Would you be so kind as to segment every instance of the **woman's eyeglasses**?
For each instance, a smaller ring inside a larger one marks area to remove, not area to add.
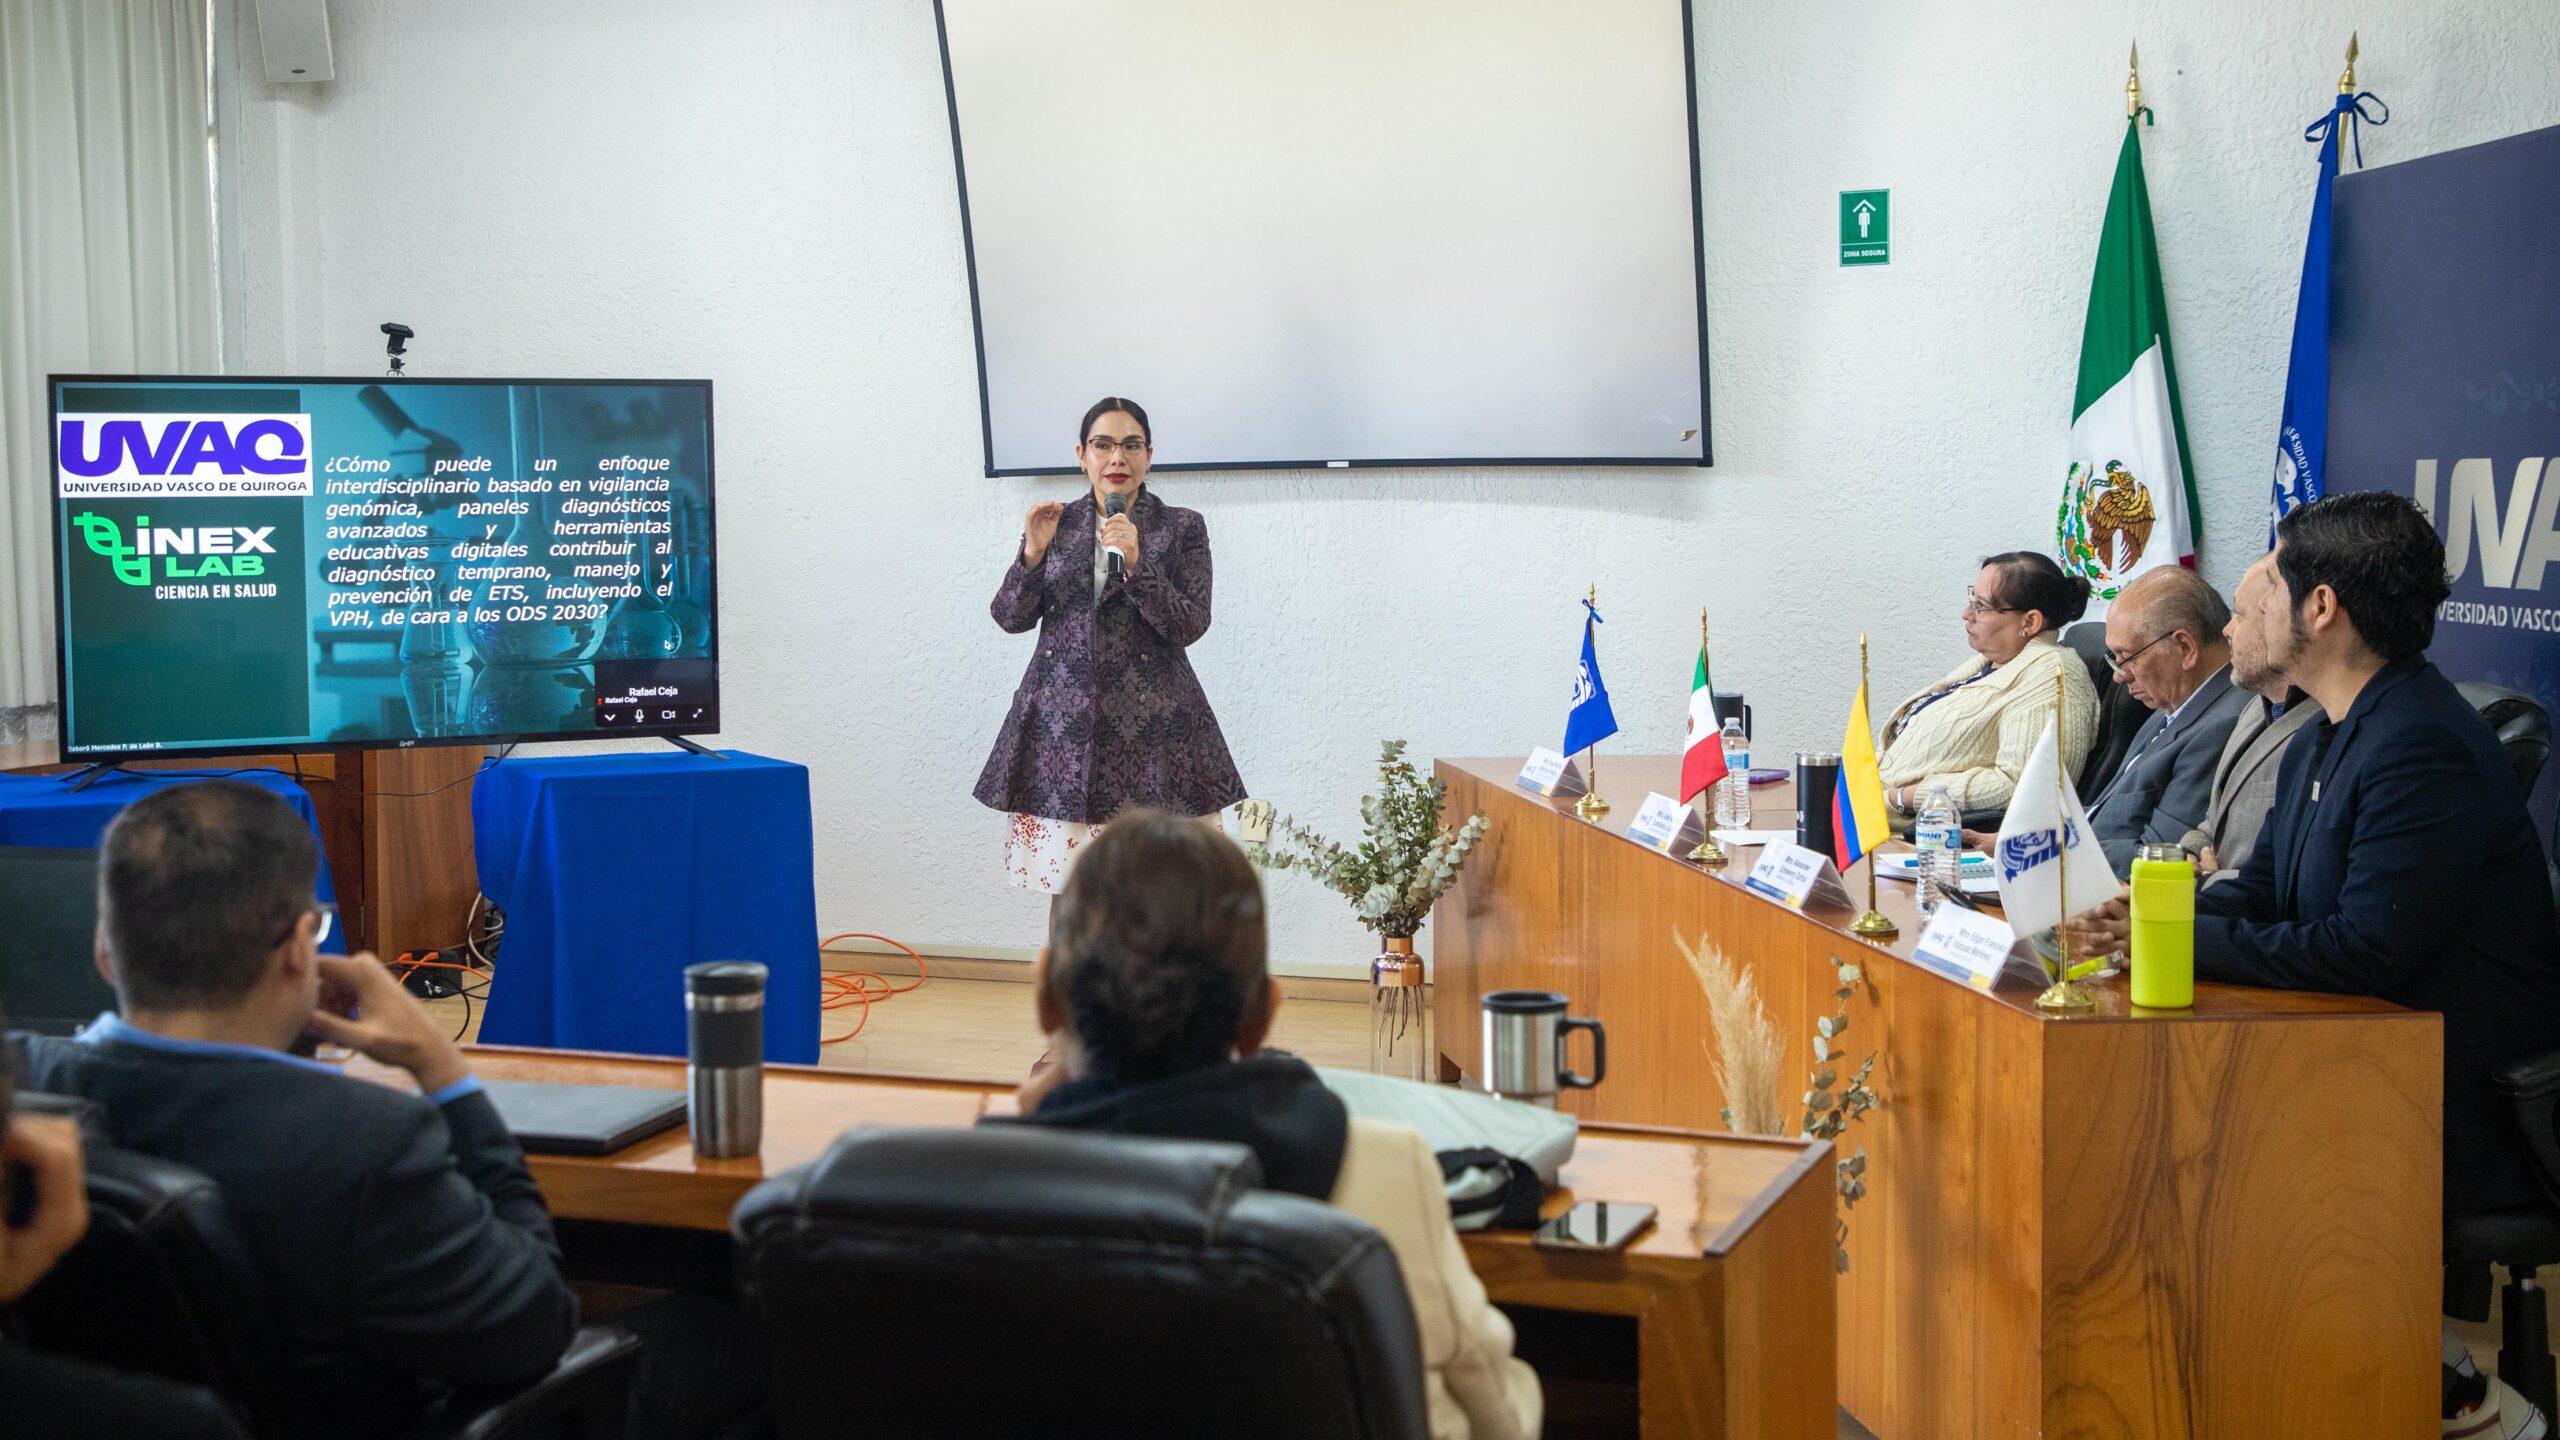
[[[1985,614],[2009,614],[2021,612],[2011,607],[2005,607],[1981,598],[1968,589],[1963,609],[1966,615]]]
[[[1124,442],[1105,436],[1096,436],[1086,442],[1087,448],[1105,457],[1124,452],[1132,456],[1143,455],[1150,447],[1144,438],[1132,437]]]

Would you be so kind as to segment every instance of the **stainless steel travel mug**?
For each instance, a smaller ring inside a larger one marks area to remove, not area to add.
[[[1834,853],[1833,803],[1841,757],[1835,753],[1799,752],[1796,757],[1795,788],[1795,843],[1825,856]]]
[[[758,1155],[761,1147],[763,1063],[762,1020],[768,972],[763,964],[739,961],[697,963],[685,969],[689,1084],[688,1122],[695,1153],[708,1159]]]
[[[1488,1090],[1505,1098],[1553,1108],[1559,1088],[1594,1088],[1605,1076],[1605,1033],[1599,1021],[1567,1016],[1569,1000],[1560,993],[1529,990],[1509,990],[1484,993],[1480,1001],[1483,1029],[1482,1051]],[[1594,1038],[1593,1072],[1587,1078],[1566,1067],[1563,1051],[1569,1034],[1576,1029],[1588,1030]]]

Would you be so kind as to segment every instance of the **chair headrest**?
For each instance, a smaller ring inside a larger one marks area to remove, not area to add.
[[[860,1129],[842,1136],[812,1165],[759,1186],[741,1201],[733,1220],[741,1237],[762,1218],[787,1213],[798,1219],[982,1233],[1095,1238],[1136,1235],[1169,1243],[1210,1244],[1237,1198],[1261,1185],[1261,1167],[1242,1145],[1161,1140],[1003,1125],[964,1129]]]
[[[2503,739],[2547,736],[2551,727],[2548,712],[2534,697],[2509,688],[2478,682],[2463,682],[2456,687],[2462,696]]]

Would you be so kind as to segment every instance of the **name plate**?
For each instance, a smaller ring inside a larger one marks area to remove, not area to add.
[[[1850,908],[1852,902],[1829,856],[1784,840],[1767,845],[1744,882],[1745,887],[1800,911],[1813,900],[1841,908]]]
[[[2048,982],[2045,968],[2029,944],[2020,941],[2009,924],[2000,918],[1947,903],[1933,916],[1916,945],[1913,958],[1924,966],[1985,991],[2003,988],[2041,988]]]
[[[1519,787],[1548,798],[1578,798],[1588,791],[1577,765],[1564,755],[1550,749],[1540,748],[1532,751],[1515,783]]]
[[[1693,808],[1658,792],[1651,792],[1627,829],[1627,837],[1659,852],[1681,859],[1704,838],[1704,827]]]

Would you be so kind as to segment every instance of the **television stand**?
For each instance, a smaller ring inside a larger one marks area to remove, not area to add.
[[[674,735],[660,737],[678,749],[718,759],[730,758],[720,752],[702,745],[687,737]]]
[[[122,762],[101,762],[88,765],[71,777],[68,789],[75,794],[109,775],[123,771]]]

